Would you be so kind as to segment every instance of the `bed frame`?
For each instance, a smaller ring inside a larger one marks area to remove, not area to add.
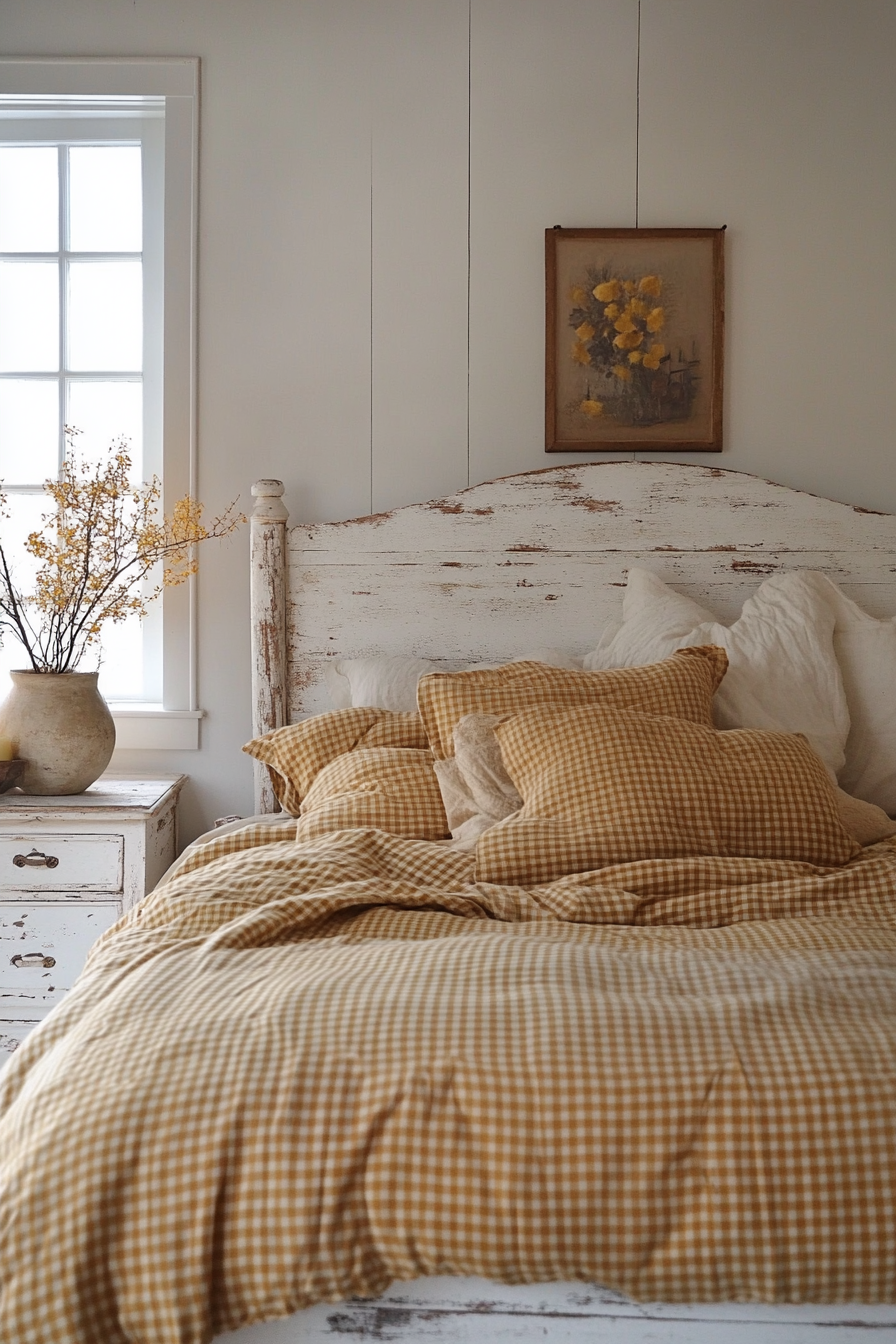
[[[730,620],[765,576],[787,569],[823,569],[873,616],[896,613],[896,517],[820,498],[741,473],[672,463],[608,462],[549,468],[472,487],[447,498],[342,522],[289,527],[280,481],[260,481],[253,487],[252,562],[253,727],[255,735],[330,707],[322,674],[329,660],[376,654],[414,654],[452,666],[507,659],[533,648],[551,646],[582,654],[594,646],[605,623],[619,618],[627,569],[644,566]],[[379,1299],[312,1308],[285,1321],[245,1329],[228,1337],[245,1344],[332,1344],[333,1337],[472,1344],[489,1339],[564,1344],[821,1344],[873,1338],[896,1341],[896,1306],[643,1305],[595,1285],[544,1284],[515,1287],[461,1279],[430,1279],[395,1286]],[[256,767],[256,811],[277,809],[264,768]]]

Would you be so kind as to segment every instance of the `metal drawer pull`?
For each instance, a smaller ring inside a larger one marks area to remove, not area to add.
[[[23,954],[15,954],[11,959],[11,964],[18,968],[43,967],[50,968],[56,965],[55,958],[39,952],[35,953]]]
[[[16,854],[13,859],[13,863],[17,868],[29,867],[38,868],[42,867],[49,868],[56,868],[59,863],[58,857],[44,854],[33,849],[28,855]]]

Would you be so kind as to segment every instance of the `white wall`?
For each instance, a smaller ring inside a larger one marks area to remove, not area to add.
[[[896,511],[896,474],[892,469],[892,315],[896,276],[896,187],[892,170],[892,128],[896,121],[896,9],[891,0],[565,0],[1,0],[2,55],[197,55],[202,58],[199,449],[200,497],[214,511],[261,475],[283,477],[295,519],[349,516],[437,495],[490,476],[563,462],[543,454],[543,229],[563,225],[728,225],[726,450],[715,462],[868,507]],[[250,735],[245,534],[203,555],[199,589],[199,683],[205,719],[199,753],[120,753],[123,768],[181,769],[192,777],[181,814],[185,839],[220,814],[251,809],[251,769],[238,747]]]

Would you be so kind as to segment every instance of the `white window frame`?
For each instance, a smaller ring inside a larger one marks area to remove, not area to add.
[[[162,461],[161,472],[165,505],[196,490],[196,275],[198,168],[199,58],[125,59],[60,59],[0,59],[0,96],[28,100],[165,98],[164,221]],[[162,703],[111,703],[116,724],[118,748],[155,749],[197,749],[199,742],[196,666],[196,585],[193,581],[165,591],[162,598]]]

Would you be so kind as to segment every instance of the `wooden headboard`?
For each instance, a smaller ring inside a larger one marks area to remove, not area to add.
[[[257,481],[252,526],[253,729],[256,734],[331,707],[322,678],[328,660],[376,654],[414,654],[454,665],[510,658],[536,646],[553,646],[581,654],[594,647],[605,623],[619,618],[627,571],[633,565],[645,567],[730,620],[764,577],[783,569],[818,569],[827,572],[872,615],[896,612],[896,517],[816,497],[748,475],[712,467],[628,461],[547,468],[477,485],[446,498],[347,521],[289,527],[280,481]],[[261,812],[277,808],[265,772],[259,768],[255,777]]]

